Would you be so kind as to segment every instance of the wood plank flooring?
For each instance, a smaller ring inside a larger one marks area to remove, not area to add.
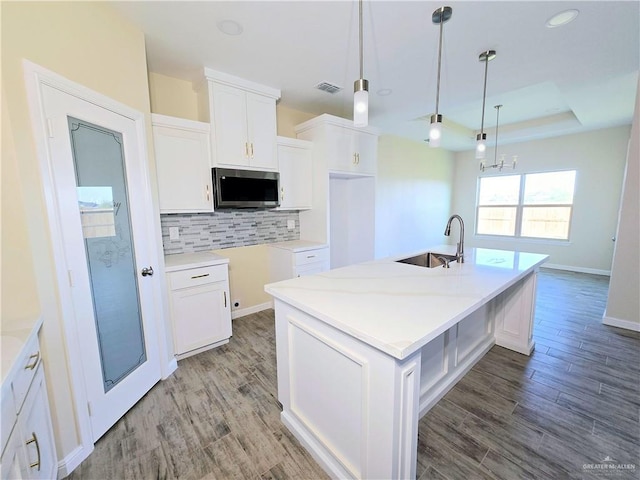
[[[601,325],[607,295],[608,277],[542,269],[539,278],[535,329],[536,349],[530,358],[496,346],[419,422],[417,477],[421,480],[514,479],[640,479],[640,334]],[[280,422],[276,397],[275,345],[272,310],[234,320],[234,336],[228,345],[180,361],[178,370],[167,380],[159,383],[96,444],[94,452],[67,478],[74,479],[326,479],[326,475]],[[585,470],[584,465],[635,465],[635,470]]]

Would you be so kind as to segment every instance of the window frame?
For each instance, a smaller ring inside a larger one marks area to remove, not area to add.
[[[511,239],[516,240],[520,239],[529,241],[551,243],[558,243],[565,244],[570,243],[571,237],[578,171],[575,169],[561,169],[555,170],[534,171],[516,174],[511,172],[502,174],[478,176],[476,193],[475,218],[475,236],[482,238],[490,238]],[[563,172],[574,172],[573,198],[571,204],[524,204],[525,184],[527,175],[551,173],[560,173]],[[548,208],[561,207],[570,209],[568,223],[567,238],[555,238],[523,236],[522,231],[523,212],[525,207],[532,208]],[[482,178],[515,176],[519,176],[519,182],[518,203],[514,205],[507,204],[491,205],[479,205],[481,182]],[[516,208],[515,221],[515,230],[514,235],[495,234],[487,233],[478,233],[479,217],[480,207],[501,208]]]

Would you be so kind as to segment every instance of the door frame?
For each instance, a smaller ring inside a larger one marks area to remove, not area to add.
[[[154,315],[156,319],[156,338],[152,340],[157,343],[160,356],[161,379],[166,379],[178,366],[169,343],[171,339],[167,326],[168,300],[166,293],[164,261],[157,196],[152,196],[156,183],[152,182],[150,164],[145,114],[29,61],[25,59],[23,63],[28,102],[42,185],[50,236],[61,317],[61,323],[72,397],[74,402],[73,409],[75,413],[79,445],[64,458],[58,460],[58,478],[66,476],[92,453],[94,447],[83,368],[78,330],[64,249],[61,220],[58,213],[57,199],[53,179],[53,164],[48,145],[48,129],[41,89],[45,85],[130,119],[134,122],[138,146],[137,154],[145,166],[145,209],[154,214],[144,226],[148,238],[157,240],[148,244],[148,253],[158,267],[156,271],[159,278],[153,295]]]

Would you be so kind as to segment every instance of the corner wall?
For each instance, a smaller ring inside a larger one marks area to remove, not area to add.
[[[515,171],[507,169],[500,173],[491,171],[480,173],[474,151],[456,153],[456,171],[454,189],[454,210],[464,218],[467,225],[466,242],[467,246],[526,251],[551,255],[547,265],[572,270],[606,275],[610,274],[614,244],[611,239],[616,233],[618,209],[630,127],[623,126],[589,132],[502,146],[498,146],[499,155],[505,154],[507,159],[518,154],[518,165]],[[571,169],[577,170],[573,214],[569,242],[475,236],[477,183],[480,176],[517,174]],[[491,148],[487,148],[487,163],[492,163],[495,151]]]
[[[640,216],[639,212],[640,202],[640,83],[639,80],[634,116],[628,150],[624,185],[619,213],[615,247],[607,306],[603,321],[603,324],[640,331],[640,296],[638,290],[640,283]]]

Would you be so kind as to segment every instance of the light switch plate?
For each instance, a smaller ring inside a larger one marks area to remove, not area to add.
[[[175,241],[179,240],[180,235],[179,232],[179,227],[169,227],[169,236],[171,241]]]
[[[295,220],[287,220],[287,226],[288,230],[294,230],[295,228]]]

